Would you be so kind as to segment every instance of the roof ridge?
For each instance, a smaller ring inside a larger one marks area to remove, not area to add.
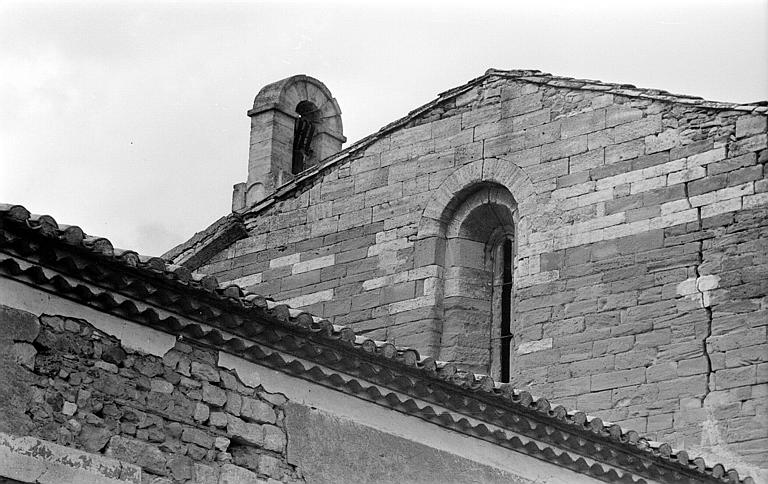
[[[765,100],[746,103],[707,100],[701,96],[671,93],[663,89],[638,87],[632,84],[620,83],[613,83],[597,80],[576,78],[554,75],[535,70],[507,70],[491,68],[485,74],[511,78],[518,78],[528,82],[549,85],[555,87],[567,87],[575,89],[598,91],[631,97],[650,99],[655,99],[668,102],[676,102],[689,105],[699,106],[712,109],[729,109],[764,113],[768,111]]]
[[[129,250],[115,249],[107,238],[88,236],[77,226],[59,225],[52,216],[31,214],[23,205],[0,204],[0,246],[12,245],[13,241],[6,236],[6,228],[20,227],[40,236],[74,248],[93,257],[112,262],[162,279],[166,284],[181,284],[176,290],[192,289],[204,292],[220,302],[235,305],[240,308],[251,308],[269,311],[276,323],[286,329],[296,328],[316,334],[329,341],[346,342],[353,348],[386,361],[394,361],[411,368],[425,378],[436,378],[459,389],[472,391],[477,395],[519,405],[538,416],[574,429],[588,430],[599,439],[607,439],[627,450],[636,449],[648,458],[658,458],[682,471],[694,472],[703,478],[714,479],[719,482],[750,484],[754,482],[750,476],[740,480],[737,470],[728,470],[720,463],[709,468],[702,457],[690,458],[686,450],[675,451],[669,444],[652,441],[641,436],[633,430],[624,430],[619,426],[577,410],[568,410],[559,404],[553,408],[546,398],[533,396],[527,391],[514,388],[511,384],[496,382],[491,376],[478,374],[459,367],[455,364],[421,356],[417,350],[357,335],[351,328],[332,324],[327,320],[266,297],[251,293],[235,284],[220,284],[214,276],[195,273],[180,265],[170,264],[158,257],[146,257]],[[0,267],[16,274],[26,272],[12,260],[0,262]],[[35,272],[32,279],[47,278],[47,274]],[[195,316],[185,315],[194,320]]]

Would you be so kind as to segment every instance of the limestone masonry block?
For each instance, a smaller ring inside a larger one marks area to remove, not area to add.
[[[748,115],[739,117],[736,122],[736,138],[742,138],[746,136],[765,133],[767,129],[766,116],[752,116]]]
[[[240,419],[231,415],[227,415],[227,433],[230,437],[231,440],[259,446],[262,446],[264,441],[264,432],[262,426],[258,424],[247,423]]]
[[[203,382],[202,387],[202,399],[206,402],[219,407],[223,406],[226,402],[226,394],[224,390],[207,382]]]

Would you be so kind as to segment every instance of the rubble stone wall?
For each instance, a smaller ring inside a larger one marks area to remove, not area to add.
[[[141,482],[168,483],[304,482],[295,467],[286,462],[285,397],[243,384],[232,372],[217,367],[217,352],[179,342],[162,357],[126,350],[116,338],[100,331],[85,320],[51,314],[38,317],[28,312],[0,305],[0,328],[7,337],[1,341],[3,358],[0,376],[0,431],[13,435],[32,437],[92,454],[100,454],[141,468]]]
[[[382,136],[368,148],[318,175],[318,179],[249,220],[249,236],[214,257],[201,270],[333,320],[370,336],[414,347],[439,358],[444,320],[443,301],[452,289],[446,285],[445,235],[453,206],[482,184],[506,189],[516,201],[512,372],[518,385],[551,399],[724,462],[749,468],[768,463],[768,388],[766,207],[768,200],[766,117],[738,111],[503,79],[491,78],[414,118],[406,127]],[[476,354],[457,355],[456,362],[477,368]]]

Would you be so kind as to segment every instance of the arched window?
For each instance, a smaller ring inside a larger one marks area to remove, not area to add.
[[[292,161],[292,173],[297,174],[303,171],[310,165],[309,160],[313,155],[312,143],[315,132],[315,127],[319,119],[319,111],[315,105],[308,101],[302,101],[297,105],[296,110],[298,116],[295,120],[294,127],[293,150]]]
[[[489,373],[500,381],[509,381],[510,373],[513,326],[513,283],[515,244],[514,231],[517,205],[508,189],[493,183],[481,183],[464,190],[448,208],[447,218],[443,308],[443,327],[439,358],[459,363],[477,372]]]

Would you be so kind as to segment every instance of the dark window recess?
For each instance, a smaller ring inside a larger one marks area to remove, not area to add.
[[[508,239],[503,242],[502,272],[501,313],[500,350],[501,382],[506,383],[510,381],[510,351],[512,342],[511,325],[511,303],[513,282],[512,259],[512,241]]]
[[[312,153],[311,146],[311,142],[314,135],[315,128],[313,122],[306,117],[302,116],[295,120],[292,165],[292,173],[297,174],[305,170],[305,161],[311,157]]]

